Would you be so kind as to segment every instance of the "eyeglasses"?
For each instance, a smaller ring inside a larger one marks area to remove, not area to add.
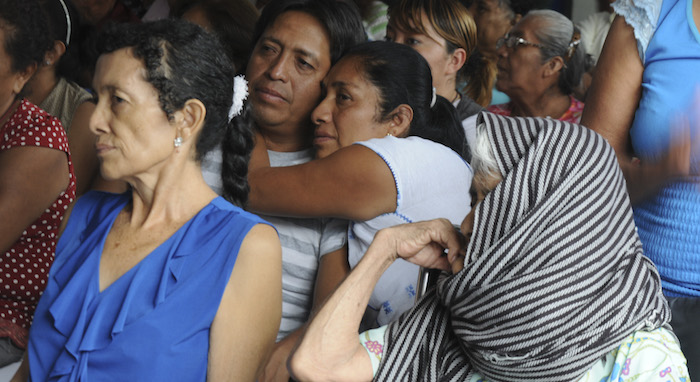
[[[496,44],[496,48],[499,49],[505,45],[508,49],[512,49],[524,45],[534,46],[539,48],[543,48],[544,46],[540,44],[530,42],[526,40],[521,37],[515,36],[511,36],[508,34],[498,40]]]

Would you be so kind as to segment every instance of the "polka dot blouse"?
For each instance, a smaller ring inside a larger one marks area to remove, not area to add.
[[[65,132],[59,120],[26,100],[22,100],[14,114],[0,129],[0,151],[8,150],[16,147],[29,146],[45,147],[63,151],[68,155],[70,180],[68,186],[42,215],[28,226],[12,247],[0,257],[0,337],[9,337],[18,347],[25,348],[33,313],[46,284],[49,270],[54,258],[59,225],[68,206],[75,197],[75,179]]]

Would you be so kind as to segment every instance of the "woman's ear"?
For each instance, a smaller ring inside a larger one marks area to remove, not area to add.
[[[466,51],[462,48],[457,48],[451,55],[450,59],[448,63],[447,74],[453,74],[458,72],[464,65],[467,59],[467,55]]]
[[[36,71],[38,67],[36,63],[33,63],[24,69],[12,74],[12,91],[14,95],[20,94],[26,83],[29,81]]]
[[[58,40],[55,40],[52,48],[46,52],[44,58],[44,62],[47,66],[51,65],[55,65],[60,59],[66,51],[66,47],[64,43]]]
[[[410,106],[405,104],[401,104],[395,108],[391,115],[392,115],[389,125],[388,133],[394,136],[401,137],[408,135],[410,126],[413,118],[413,111]]]
[[[196,99],[188,99],[182,109],[177,112],[176,121],[177,127],[184,141],[195,138],[203,127],[206,115],[206,108],[200,100]]]
[[[558,78],[562,70],[565,65],[563,58],[560,56],[555,56],[548,61],[544,64],[545,66],[543,74],[545,78],[546,77],[554,76]]]

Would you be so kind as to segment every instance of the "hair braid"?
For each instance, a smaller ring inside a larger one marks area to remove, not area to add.
[[[250,187],[247,179],[248,169],[248,163],[254,142],[253,141],[252,118],[249,105],[246,103],[240,115],[234,118],[228,125],[224,135],[223,144],[226,148],[223,152],[223,158],[221,171],[223,187],[223,196],[230,202],[242,208],[247,204]]]

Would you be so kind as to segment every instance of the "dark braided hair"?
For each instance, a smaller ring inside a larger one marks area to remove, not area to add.
[[[250,156],[251,147],[254,143],[252,134],[226,134],[223,141],[223,147],[227,148],[222,151],[222,166],[221,171],[223,191],[223,196],[229,199],[234,195],[244,192],[248,195],[249,189],[249,185],[246,177],[245,182],[241,182],[235,174],[243,173],[247,175],[248,167],[248,160]],[[250,132],[254,131],[255,127],[252,116],[251,107],[249,102],[245,102],[243,109],[239,115],[233,119],[232,123],[234,131],[245,131]]]
[[[191,99],[197,99],[203,103],[207,110],[203,128],[196,141],[196,160],[201,161],[205,154],[225,141],[232,152],[228,154],[223,170],[225,182],[237,185],[227,189],[225,196],[231,203],[244,207],[248,198],[247,165],[253,145],[252,130],[247,127],[228,120],[228,113],[232,103],[234,68],[217,38],[198,26],[181,20],[168,19],[150,23],[113,25],[106,28],[99,41],[100,54],[110,53],[123,48],[131,48],[135,57],[143,61],[146,71],[146,80],[158,91],[160,106],[169,119]]]

